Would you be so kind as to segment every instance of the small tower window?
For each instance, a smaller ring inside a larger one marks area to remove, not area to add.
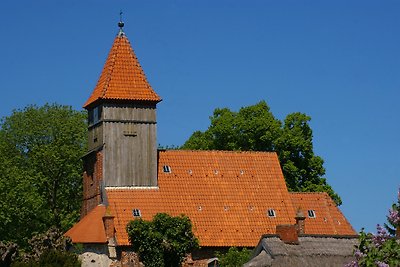
[[[88,121],[89,125],[95,124],[100,121],[102,112],[102,106],[99,106],[94,108],[90,110],[89,109],[88,116]]]
[[[308,217],[311,218],[316,218],[315,211],[313,210],[308,210]]]
[[[270,217],[276,217],[276,214],[274,209],[268,209],[267,211],[267,215]]]
[[[163,168],[163,172],[166,173],[171,173],[171,167],[167,165],[164,165]]]
[[[133,209],[132,211],[133,217],[138,218],[142,217],[141,216],[141,212],[140,209]]]
[[[95,107],[93,111],[93,122],[96,123],[99,121],[99,108],[97,107]]]

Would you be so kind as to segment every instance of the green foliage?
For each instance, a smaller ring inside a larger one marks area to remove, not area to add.
[[[361,230],[359,238],[359,245],[355,247],[354,255],[356,260],[346,265],[346,267],[371,266],[385,267],[394,266],[400,266],[400,232],[395,232],[400,230],[400,191],[399,189],[398,194],[397,204],[393,204],[391,209],[389,209],[389,214],[387,217],[388,223],[394,227],[390,228],[386,223],[384,228],[377,224],[377,234],[365,233],[363,229]]]
[[[188,217],[183,215],[174,217],[164,213],[159,213],[154,216],[153,221],[145,221],[141,219],[137,219],[129,222],[127,228],[129,239],[134,251],[138,253],[140,260],[144,263],[146,267],[180,266],[186,254],[198,247],[198,240],[194,235],[191,222]]]
[[[239,267],[250,260],[251,255],[251,251],[245,248],[244,248],[240,251],[239,249],[235,247],[230,247],[227,253],[216,252],[216,255],[218,258],[219,263],[221,267]]]
[[[38,260],[33,259],[27,262],[15,262],[11,264],[11,267],[80,267],[81,263],[76,254],[70,253],[65,251],[51,250],[47,250],[42,254]]]
[[[237,113],[226,108],[222,109],[215,109],[212,117],[210,117],[211,124],[205,132],[195,131],[182,147],[183,149],[206,150],[273,151],[277,152],[285,179],[290,191],[317,192],[327,192],[338,205],[341,205],[341,200],[324,178],[325,172],[322,158],[314,154],[312,138],[312,130],[309,124],[311,118],[305,114],[301,113],[292,113],[287,116],[283,123],[274,117],[265,101],[261,101],[255,105],[241,108]]]
[[[68,229],[79,218],[79,214],[81,201],[82,183],[81,179],[82,169],[81,157],[86,149],[86,112],[79,112],[71,109],[71,107],[47,104],[41,107],[29,106],[22,110],[14,110],[11,116],[3,118],[0,123],[0,191],[3,195],[0,199],[0,236],[2,240],[17,242],[21,247],[26,247],[28,239],[36,233],[43,232],[53,226],[60,227],[64,230]]]
[[[395,235],[397,229],[400,229],[400,188],[398,191],[397,199],[397,203],[393,203],[392,207],[389,209],[389,213],[387,217],[388,224],[385,224],[385,228],[389,231],[390,234]]]
[[[381,229],[379,225],[377,234],[366,233],[362,230],[360,233],[359,244],[356,248],[355,253],[356,260],[345,266],[349,267],[366,266],[366,267],[373,266],[383,266],[400,266],[400,240],[388,235],[382,227]]]

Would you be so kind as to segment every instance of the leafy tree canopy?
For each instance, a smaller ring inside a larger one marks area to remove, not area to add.
[[[140,259],[147,267],[180,266],[185,256],[198,246],[198,240],[194,235],[191,222],[188,217],[183,215],[174,217],[164,213],[159,213],[154,216],[153,221],[145,221],[141,219],[134,220],[128,223],[127,228],[129,239],[134,251],[138,253]]]
[[[254,105],[241,108],[237,113],[227,108],[219,109],[215,109],[213,114],[210,118],[211,123],[208,129],[204,132],[198,131],[194,132],[190,138],[183,144],[182,149],[205,150],[273,151],[277,152],[285,179],[289,190],[293,191],[314,192],[327,192],[338,205],[341,205],[341,200],[324,178],[325,172],[323,165],[324,162],[322,158],[314,154],[313,147],[312,130],[309,124],[311,118],[305,114],[297,112],[287,115],[283,122],[275,118],[266,102],[262,101]]]
[[[86,149],[86,112],[78,112],[67,106],[51,105],[47,104],[41,107],[35,106],[29,106],[21,110],[16,110],[8,117],[3,118],[0,122],[0,191],[3,195],[0,199],[0,236],[2,240],[16,242],[23,247],[27,245],[27,241],[33,234],[43,232],[53,226],[66,230],[79,218],[81,201],[82,183],[81,179],[82,169],[81,157]]]

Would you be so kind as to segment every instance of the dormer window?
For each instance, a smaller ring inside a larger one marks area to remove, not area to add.
[[[141,217],[141,213],[140,209],[133,209],[132,212],[134,218],[140,218]]]
[[[308,217],[311,218],[316,218],[315,211],[313,210],[308,210]]]
[[[276,214],[274,209],[268,209],[267,211],[267,215],[270,217],[276,217]]]
[[[163,172],[166,173],[171,173],[171,167],[167,165],[164,165],[163,168]]]

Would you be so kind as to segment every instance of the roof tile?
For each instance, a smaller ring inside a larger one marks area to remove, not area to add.
[[[355,235],[357,234],[340,210],[326,192],[320,193],[290,193],[294,209],[301,208],[306,216],[305,227],[305,233],[308,234],[340,235]],[[308,210],[313,210],[315,214],[315,218],[310,218],[308,215]]]
[[[84,108],[88,108],[92,104],[100,100],[120,100],[143,101],[149,101],[158,102],[162,100],[153,90],[148,82],[136,56],[125,34],[121,35],[119,34],[115,39],[97,84],[91,95],[84,105]]]
[[[195,233],[199,238],[202,246],[254,246],[262,234],[274,232],[277,224],[288,223],[294,223],[294,211],[291,201],[282,201],[282,199],[290,199],[285,182],[279,167],[278,159],[275,153],[259,152],[196,151],[170,150],[172,151],[161,151],[159,155],[158,183],[159,189],[117,189],[107,188],[107,195],[111,210],[117,220],[115,224],[118,245],[128,245],[128,237],[125,230],[127,223],[133,219],[132,210],[136,208],[141,210],[142,218],[150,221],[157,212],[164,212],[174,215],[184,214],[190,217],[193,223]],[[268,208],[274,208],[277,212],[277,218],[269,218],[266,214]],[[163,165],[171,166],[171,173],[163,173]],[[249,205],[253,206],[252,210],[248,209]],[[241,176],[240,170],[244,171]]]
[[[106,212],[106,207],[103,205],[98,205],[76,224],[69,230],[64,235],[71,238],[73,243],[106,243],[107,241],[106,235],[103,222],[103,217]]]
[[[109,205],[109,210],[114,217],[117,245],[129,245],[128,237],[125,229],[128,222],[133,219],[132,209],[141,209],[142,220],[151,220],[156,213],[163,212],[173,215],[185,214],[191,219],[195,233],[199,238],[201,246],[255,246],[262,234],[275,234],[277,224],[294,224],[295,210],[300,207],[307,215],[307,210],[314,210],[316,217],[312,218],[306,217],[305,234],[340,235],[353,235],[357,234],[332,200],[326,193],[289,193],[286,186],[276,153],[262,152],[197,151],[173,150],[159,152],[158,177],[158,188],[141,188],[137,187],[117,188],[107,187],[106,191]],[[81,242],[90,240],[101,241],[105,239],[104,227],[99,224],[102,212],[99,207],[90,213],[71,229],[68,233]],[[267,209],[274,209],[277,217],[268,217]],[[167,173],[162,170],[165,165],[171,166],[171,173]],[[100,233],[98,238],[93,232],[95,228]],[[84,233],[85,226],[89,233]]]

